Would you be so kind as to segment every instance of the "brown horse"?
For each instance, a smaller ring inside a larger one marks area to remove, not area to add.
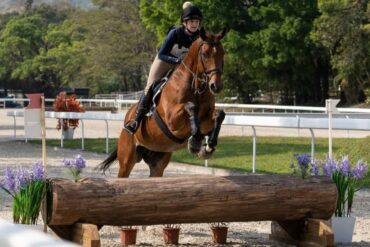
[[[223,71],[223,64],[224,50],[220,40],[224,37],[226,30],[216,34],[205,32],[202,28],[199,39],[194,41],[182,63],[176,68],[168,80],[159,97],[156,101],[156,108],[151,116],[144,118],[136,133],[132,136],[123,129],[121,132],[117,148],[111,153],[109,157],[100,164],[98,168],[105,172],[118,157],[120,167],[118,177],[128,177],[135,164],[142,159],[150,166],[150,176],[161,177],[170,160],[173,151],[183,148],[187,145],[190,153],[197,153],[200,158],[205,159],[209,158],[215,149],[220,128],[225,115],[223,111],[215,111],[215,94],[220,92],[222,88],[221,76]],[[127,111],[125,122],[134,118],[136,104]],[[203,137],[208,135],[208,142],[202,146]]]

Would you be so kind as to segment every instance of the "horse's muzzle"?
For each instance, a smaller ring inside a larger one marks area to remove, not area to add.
[[[215,94],[219,93],[223,88],[223,84],[222,83],[210,82],[209,85],[210,91]]]

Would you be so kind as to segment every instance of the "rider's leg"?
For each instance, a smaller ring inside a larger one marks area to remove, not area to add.
[[[148,78],[146,88],[145,86],[144,92],[139,101],[137,107],[134,120],[129,122],[124,125],[124,129],[131,134],[134,134],[139,126],[141,121],[144,117],[148,110],[149,104],[152,97],[152,84],[156,81],[160,79],[166,74],[168,70],[174,67],[174,65],[169,64],[162,61],[156,57],[151,67]]]
[[[131,134],[134,134],[139,126],[141,121],[144,117],[148,110],[150,99],[151,101],[152,95],[151,90],[150,90],[146,93],[144,92],[140,98],[136,109],[135,116],[134,120],[125,124],[124,127],[125,130]]]

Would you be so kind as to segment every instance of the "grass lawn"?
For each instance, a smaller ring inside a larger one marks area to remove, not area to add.
[[[256,168],[258,173],[291,173],[289,166],[294,160],[293,153],[311,153],[311,142],[310,138],[276,137],[258,137],[257,142]],[[223,137],[219,139],[217,150],[208,162],[208,166],[251,172],[252,168],[252,137]],[[370,161],[370,137],[357,139],[351,138],[339,138],[333,139],[333,156],[338,159],[343,155],[349,155],[352,166],[358,160]],[[185,149],[177,151],[173,155],[172,160],[178,162],[200,165],[204,165],[204,161],[191,154]],[[316,158],[324,160],[328,151],[328,142],[327,138],[315,138]],[[105,139],[85,139],[85,149],[90,151],[101,152],[105,152]],[[64,147],[79,149],[81,148],[81,141],[78,139],[74,140],[64,140]],[[362,182],[366,187],[370,187],[370,171]],[[47,145],[56,146],[60,145],[60,140],[47,140]],[[113,150],[117,142],[116,138],[109,141],[110,150]]]

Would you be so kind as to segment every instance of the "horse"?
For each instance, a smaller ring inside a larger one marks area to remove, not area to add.
[[[134,136],[122,129],[116,149],[97,167],[104,173],[118,157],[119,165],[118,177],[129,177],[134,165],[143,159],[150,169],[150,177],[161,177],[171,158],[172,152],[187,147],[190,152],[197,155],[202,159],[209,159],[215,150],[222,122],[225,116],[223,111],[215,109],[215,94],[219,93],[223,87],[221,76],[223,72],[224,49],[220,41],[226,35],[226,29],[216,34],[207,32],[202,28],[199,36],[190,47],[188,53],[182,61],[174,70],[156,100],[156,106],[152,115],[144,118]],[[128,109],[124,122],[129,121],[134,118],[136,103]],[[208,136],[208,141],[204,145],[202,142],[205,136]]]

